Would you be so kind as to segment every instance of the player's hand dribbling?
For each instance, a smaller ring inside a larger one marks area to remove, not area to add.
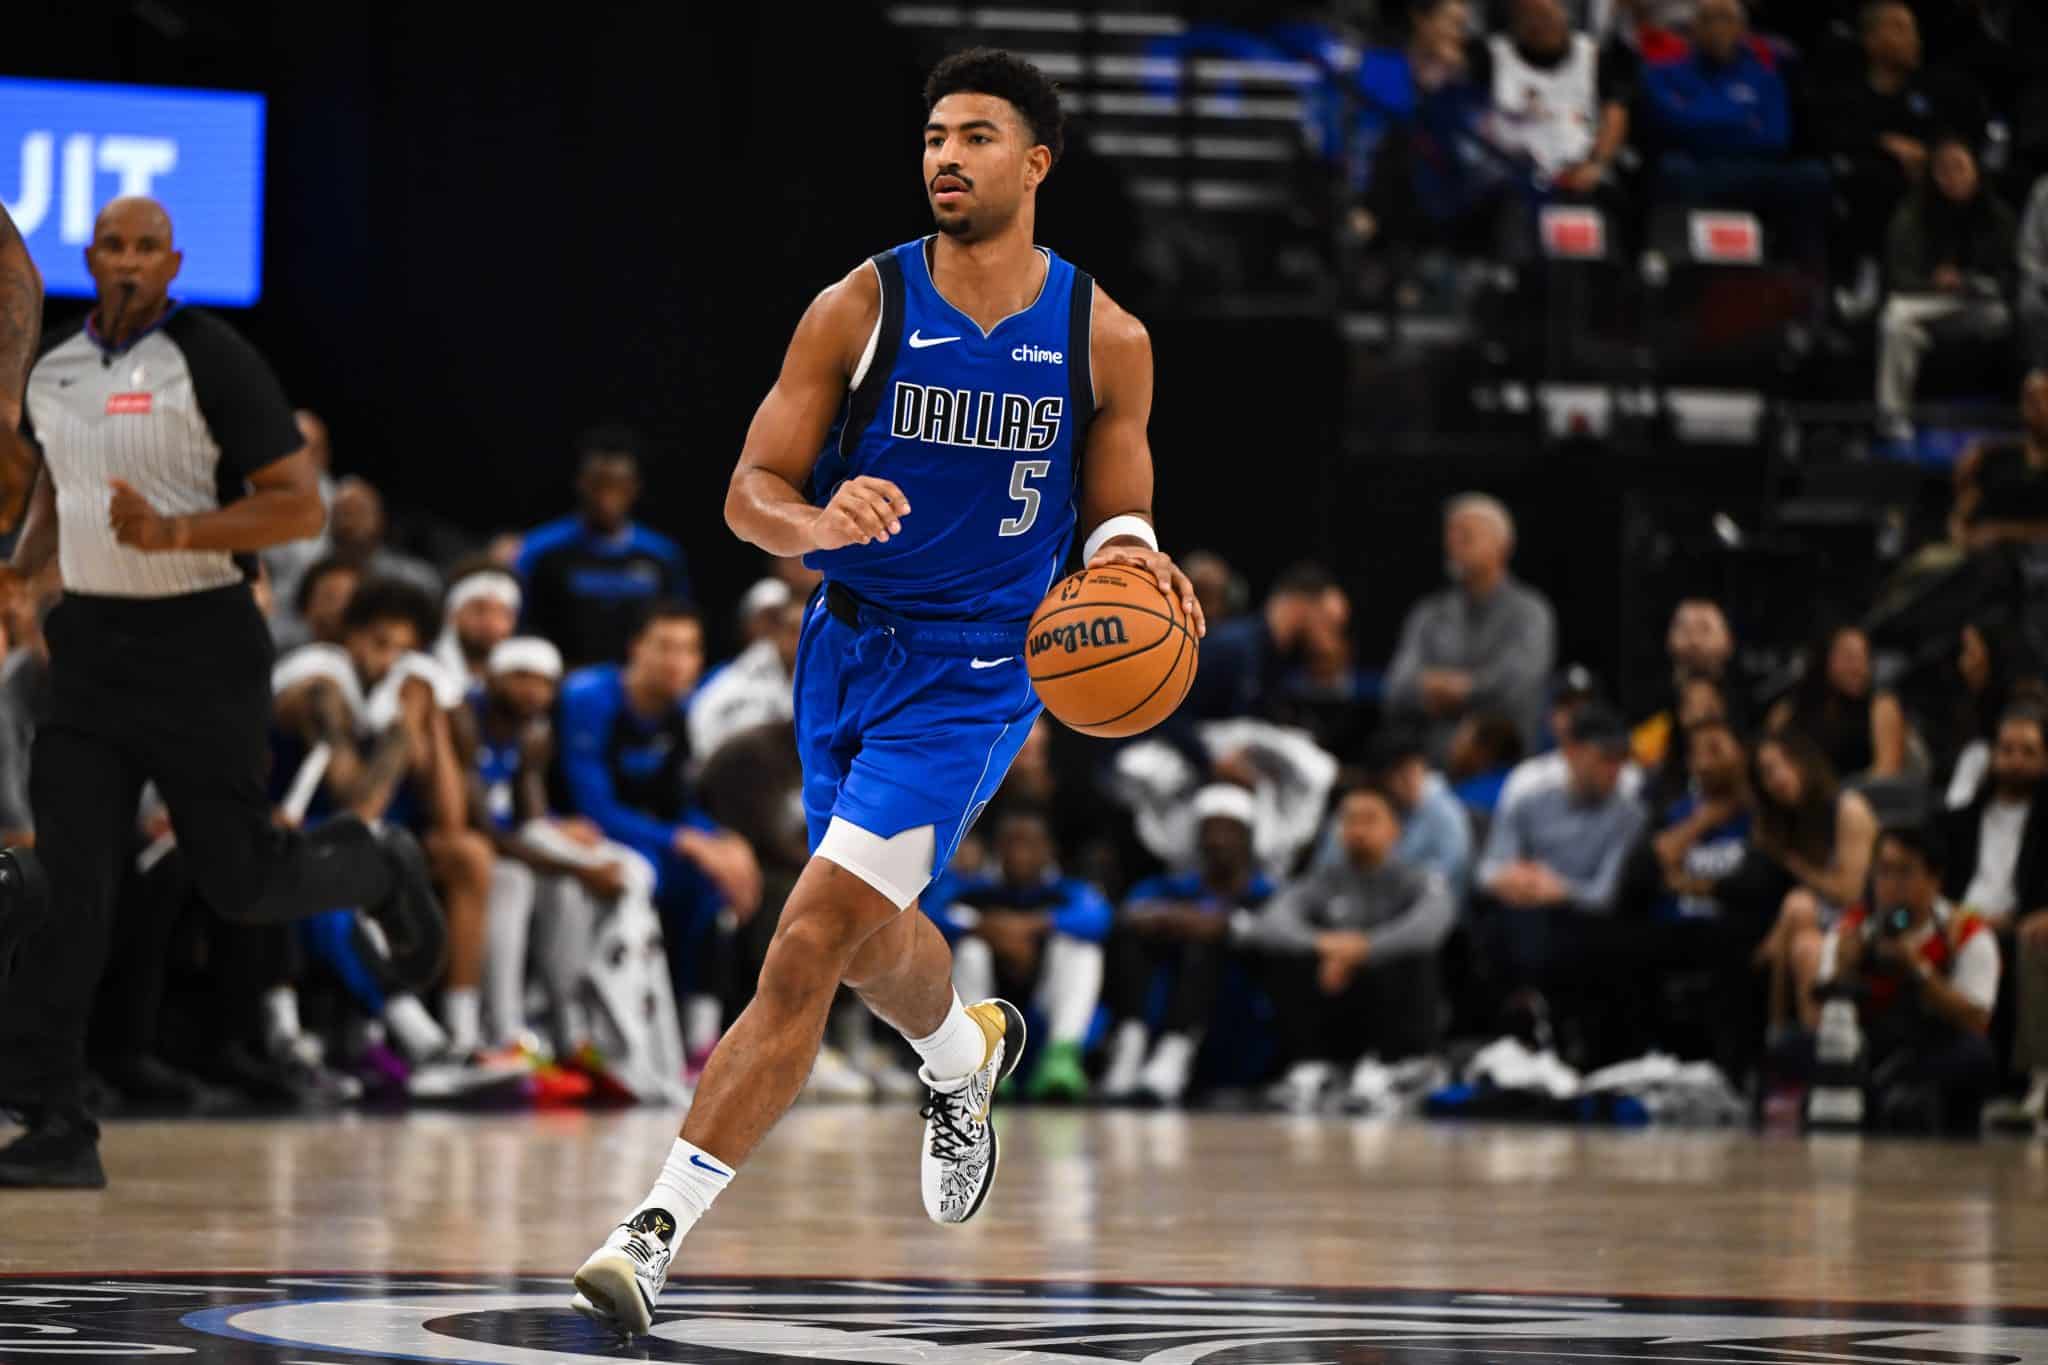
[[[859,475],[840,484],[825,507],[819,510],[812,524],[813,548],[824,552],[855,544],[884,543],[902,530],[901,518],[911,513],[910,503],[898,487],[887,480]]]
[[[1168,598],[1177,598],[1198,639],[1206,636],[1206,620],[1191,582],[1168,555],[1140,544],[1110,544],[1097,551],[1086,566],[1089,570],[1122,564],[1142,570],[1154,578]]]

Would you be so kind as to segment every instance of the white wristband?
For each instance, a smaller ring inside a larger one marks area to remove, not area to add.
[[[1092,559],[1106,542],[1119,536],[1130,536],[1142,540],[1150,548],[1157,551],[1158,543],[1153,526],[1144,518],[1131,513],[1110,518],[1097,527],[1088,537],[1085,543],[1083,555],[1084,564]]]

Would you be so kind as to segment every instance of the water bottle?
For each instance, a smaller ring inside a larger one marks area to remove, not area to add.
[[[1816,1066],[1813,1084],[1808,1096],[1806,1119],[1809,1130],[1855,1131],[1861,1128],[1864,1119],[1865,1103],[1862,1069],[1863,1043],[1856,1004],[1850,998],[1830,998],[1823,1004],[1816,1043]]]

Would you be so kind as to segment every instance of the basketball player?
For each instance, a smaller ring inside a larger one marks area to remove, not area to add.
[[[965,1007],[952,989],[950,953],[936,926],[910,909],[1000,783],[1040,710],[1022,660],[1027,621],[1062,569],[1078,517],[1091,565],[1126,564],[1150,573],[1201,628],[1190,583],[1158,548],[1149,517],[1154,476],[1146,434],[1153,368],[1146,331],[1077,269],[1033,241],[1036,195],[1062,148],[1057,88],[1035,67],[1006,53],[977,48],[942,61],[927,83],[923,175],[939,232],[875,256],[820,294],[799,323],[777,382],[755,415],[727,495],[726,520],[740,536],[776,556],[800,555],[826,579],[806,618],[794,683],[812,857],[784,908],[753,999],[712,1055],[683,1128],[655,1185],[576,1275],[575,1308],[631,1334],[647,1332],[675,1248],[794,1099],[812,1066],[835,991],[843,981],[920,1053],[928,1096],[921,1160],[924,1208],[939,1223],[963,1223],[982,1207],[999,1159],[989,1111],[995,1085],[1015,1067],[1024,1044],[1022,1015],[1000,999]]]

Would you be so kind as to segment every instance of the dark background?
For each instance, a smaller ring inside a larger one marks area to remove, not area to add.
[[[681,539],[715,620],[757,574],[760,560],[722,526],[723,483],[794,324],[810,297],[875,250],[930,230],[917,167],[923,57],[870,6],[636,5],[558,6],[529,24],[505,8],[380,4],[18,3],[9,6],[10,70],[23,75],[259,90],[270,98],[264,302],[236,319],[271,357],[296,402],[328,418],[339,470],[371,477],[415,536],[438,524],[476,537],[537,523],[566,510],[573,434],[601,420],[634,423],[652,443],[644,519]],[[1624,512],[1659,504],[1697,528],[1721,498],[1754,494],[1758,460],[1747,452],[1613,474],[1614,451],[1549,447],[1530,431],[1445,442],[1382,442],[1380,417],[1405,397],[1344,348],[1333,318],[1226,319],[1147,292],[1133,212],[1114,169],[1090,151],[1082,128],[1041,198],[1039,238],[1082,264],[1152,327],[1159,376],[1152,437],[1161,476],[1157,512],[1169,548],[1217,547],[1258,586],[1288,562],[1309,556],[1330,562],[1353,590],[1361,663],[1383,664],[1406,606],[1441,579],[1437,507],[1466,485],[1503,495],[1524,523],[1519,570],[1558,602],[1564,652],[1611,674],[1622,664],[1624,618],[1661,619],[1676,588],[1707,573],[1680,547],[1656,566],[1625,560]],[[1664,489],[1666,503],[1640,504],[1637,485]]]

